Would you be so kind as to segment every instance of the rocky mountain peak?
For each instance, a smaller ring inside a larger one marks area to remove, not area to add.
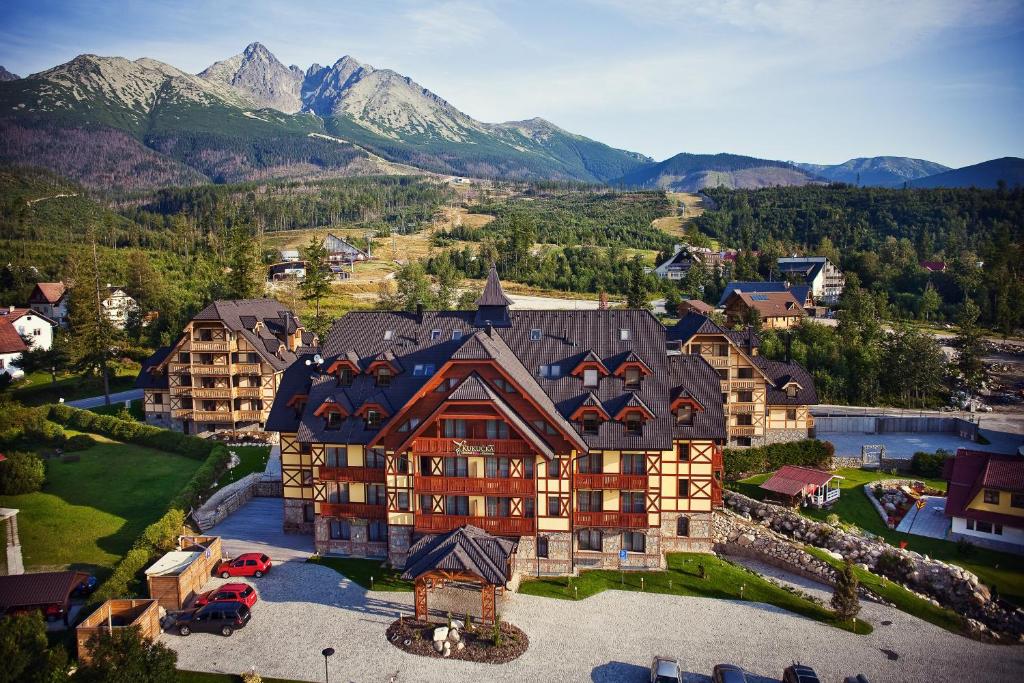
[[[301,89],[304,77],[300,69],[286,67],[260,42],[252,42],[240,54],[214,64],[199,74],[201,78],[226,85],[251,100],[258,106],[276,109],[288,113],[296,113],[302,109]]]
[[[0,81],[11,81],[20,79],[19,76],[9,71],[1,65],[0,68]]]

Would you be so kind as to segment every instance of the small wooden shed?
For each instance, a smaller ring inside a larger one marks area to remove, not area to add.
[[[210,578],[212,570],[221,559],[221,543],[219,537],[181,537],[179,544],[181,550],[168,552],[153,565],[146,570],[147,581],[150,597],[158,601],[166,610],[180,610],[200,591]]]
[[[76,634],[79,661],[88,663],[91,653],[87,643],[95,634],[137,626],[142,637],[151,641],[155,640],[161,633],[158,601],[151,599],[112,599],[104,603],[77,627]]]

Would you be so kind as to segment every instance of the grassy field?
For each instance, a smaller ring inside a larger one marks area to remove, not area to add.
[[[101,443],[77,454],[81,461],[66,463],[53,459],[47,463],[47,481],[42,491],[24,495],[0,497],[0,506],[20,509],[18,520],[26,567],[33,571],[70,567],[95,573],[102,581],[146,526],[162,516],[166,504],[188,481],[200,463],[194,460],[156,450],[121,443],[93,435]]]
[[[266,468],[271,448],[267,446],[240,446],[238,447],[229,447],[229,451],[237,453],[240,459],[240,464],[226,472],[217,482],[217,488],[221,488],[255,472],[263,472]]]
[[[307,561],[333,569],[364,588],[378,591],[391,592],[409,592],[413,590],[413,584],[400,578],[401,572],[383,566],[380,560],[353,558],[331,557],[314,556]],[[371,576],[373,581],[371,586]]]
[[[824,522],[828,515],[834,513],[843,521],[882,537],[894,546],[905,540],[908,549],[960,566],[974,573],[989,587],[996,586],[1001,596],[1019,604],[1024,604],[1024,557],[976,547],[970,555],[964,555],[955,542],[929,538],[898,532],[887,527],[863,491],[863,484],[881,479],[891,479],[893,475],[857,469],[840,469],[836,473],[845,478],[840,481],[841,497],[829,510],[801,509],[802,514]],[[757,486],[771,475],[763,474],[733,483],[730,487],[746,495],[760,499],[762,492]],[[936,489],[945,490],[947,484],[941,480],[917,478]]]
[[[669,553],[667,557],[668,569],[664,571],[636,572],[621,572],[613,570],[589,570],[581,572],[579,577],[531,579],[524,579],[519,588],[519,593],[562,599],[584,599],[606,590],[623,590],[724,599],[756,601],[773,605],[830,625],[850,631],[854,628],[851,622],[836,619],[830,609],[779,587],[749,570],[712,555],[685,553]],[[856,632],[861,634],[870,633],[873,627],[861,621],[857,621]],[[705,568],[705,578],[700,578],[698,567],[701,563]]]
[[[58,399],[73,400],[103,394],[102,379],[66,373],[58,375],[56,384],[52,383],[52,379],[49,373],[37,372],[28,375],[12,389],[11,396],[25,405],[40,405],[46,403],[56,403]],[[111,393],[132,389],[139,370],[138,364],[120,363],[114,366],[110,378],[110,389]]]

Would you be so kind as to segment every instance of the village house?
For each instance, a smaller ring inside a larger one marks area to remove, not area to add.
[[[147,423],[191,434],[205,435],[217,432],[262,429],[286,368],[318,342],[315,336],[303,328],[297,316],[272,299],[214,301],[187,324],[181,337],[171,346],[161,348],[143,364],[135,385],[144,390],[144,409]]]
[[[812,308],[814,303],[810,285],[792,285],[787,281],[730,281],[724,289],[717,305],[720,308],[724,308],[727,300],[736,291],[751,293],[775,293],[789,291],[805,310]]]
[[[951,539],[965,540],[978,545],[1024,554],[1024,456],[1008,455],[959,449],[955,457],[945,461],[943,477],[947,482],[947,496],[944,514],[951,519]]]
[[[721,504],[722,446],[727,436],[718,375],[703,357],[669,346],[664,326],[644,310],[512,310],[493,267],[474,311],[356,311],[337,320],[317,352],[304,355],[286,371],[265,429],[280,433],[286,530],[312,530],[317,552],[385,558],[402,567],[417,539],[470,524],[494,536],[515,540],[512,570],[531,574],[568,574],[581,567],[660,567],[668,550],[710,550],[712,510]]]
[[[729,259],[730,255],[735,256],[735,250],[723,251],[716,251],[706,247],[699,247],[686,244],[675,245],[674,255],[656,267],[653,272],[660,278],[672,280],[681,280],[685,279],[690,269],[697,264],[703,265],[710,272],[715,272],[721,269]]]
[[[678,310],[679,316],[684,316],[688,313],[692,312],[704,315],[709,315],[715,311],[714,307],[698,299],[685,299],[679,303]]]
[[[104,291],[105,296],[101,301],[102,310],[106,318],[118,329],[125,329],[130,314],[138,309],[138,303],[121,287],[115,286],[108,283]]]
[[[52,347],[57,325],[55,321],[29,308],[19,308],[12,305],[5,309],[0,309],[0,316],[13,324],[18,334],[28,340],[31,348],[39,350],[48,350]]]
[[[332,264],[336,265],[347,264],[352,264],[357,261],[362,261],[371,259],[369,253],[360,249],[349,242],[329,232],[324,241],[324,245],[328,255],[328,261]]]
[[[826,257],[820,256],[810,256],[800,257],[795,256],[777,259],[777,263],[782,274],[788,278],[811,286],[811,294],[815,301],[831,306],[837,303],[845,285],[845,278],[841,270]]]
[[[28,350],[28,346],[10,321],[4,318],[0,318],[0,374],[7,374],[12,379],[21,379],[24,375],[24,371],[19,367],[18,362],[22,353]]]
[[[765,493],[765,498],[792,506],[809,506],[822,507],[830,505],[840,498],[839,484],[833,483],[844,478],[831,472],[803,466],[785,465],[759,486]]]
[[[789,329],[800,324],[801,320],[807,315],[803,308],[790,291],[774,292],[755,292],[751,293],[739,290],[734,290],[725,303],[725,312],[728,323],[732,325],[740,325],[753,323],[755,319],[763,329]]]
[[[808,407],[818,402],[813,380],[808,372],[799,364],[788,359],[781,361],[764,358],[759,352],[760,339],[752,329],[730,330],[720,326],[706,316],[690,313],[666,331],[668,339],[676,344],[684,354],[699,354],[718,372],[720,384],[720,401],[724,404],[729,446],[754,446],[808,438],[814,422]]]
[[[28,303],[30,308],[57,322],[63,328],[67,328],[69,323],[69,292],[63,282],[50,282],[48,283],[37,283],[29,297]]]

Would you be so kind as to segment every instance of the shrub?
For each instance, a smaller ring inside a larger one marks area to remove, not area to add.
[[[957,554],[963,557],[970,557],[976,552],[976,546],[968,540],[964,538],[959,538],[956,544],[956,548]]]
[[[67,680],[67,653],[60,645],[49,649],[45,622],[40,612],[35,611],[28,614],[8,616],[0,620],[0,662],[4,663],[0,676],[0,681],[20,681],[26,683],[54,683]]]
[[[184,511],[177,509],[171,509],[158,520],[146,528],[143,533],[142,540],[152,548],[159,551],[168,551],[177,548],[177,538],[181,533],[184,522]]]
[[[100,631],[89,639],[90,661],[80,666],[74,680],[86,683],[104,683],[110,681],[131,681],[141,683],[175,683],[178,679],[176,667],[177,653],[164,644],[143,638],[138,626],[114,631]]]
[[[830,466],[834,452],[834,446],[830,442],[813,439],[799,441],[771,444],[765,446],[742,449],[724,449],[724,468],[726,477],[733,480],[752,474],[774,470],[786,465],[797,465],[826,468]]]
[[[35,453],[14,451],[6,454],[6,460],[0,463],[0,495],[16,495],[30,493],[40,490],[45,480],[45,465],[41,458]]]
[[[97,441],[89,434],[77,434],[68,438],[64,445],[64,450],[70,452],[86,450],[96,445]]]
[[[837,616],[842,619],[849,619],[857,615],[860,609],[858,590],[858,580],[853,570],[853,562],[847,558],[842,569],[837,574],[831,605]]]
[[[136,593],[129,587],[136,578],[147,566],[154,555],[153,551],[147,548],[132,548],[115,567],[110,577],[101,585],[96,590],[90,600],[90,604],[99,604],[109,599],[125,597],[137,597]]]
[[[945,450],[939,449],[935,453],[917,452],[913,455],[911,462],[911,472],[923,477],[934,478],[942,477],[944,465],[946,460],[952,457],[952,454]]]

